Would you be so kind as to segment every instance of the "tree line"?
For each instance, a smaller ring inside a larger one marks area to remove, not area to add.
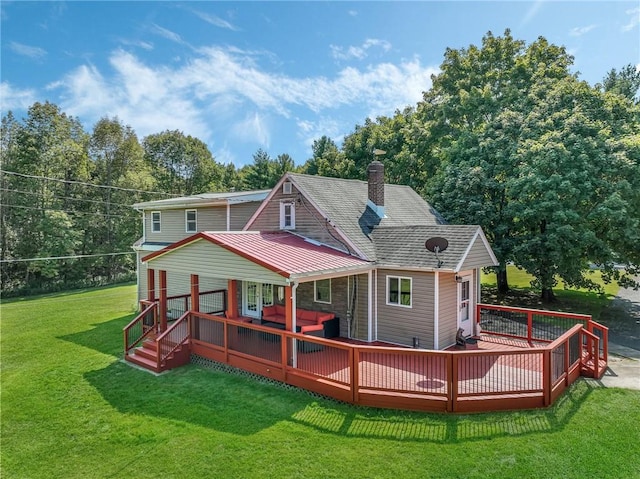
[[[327,135],[315,140],[311,157],[298,167],[286,152],[273,158],[262,149],[253,154],[253,163],[241,168],[217,162],[204,143],[179,131],[165,131],[139,140],[133,130],[116,118],[102,118],[88,134],[77,120],[50,103],[34,103],[23,121],[17,121],[10,112],[2,118],[1,228],[0,249],[2,292],[6,295],[105,283],[133,277],[136,257],[128,253],[141,234],[140,216],[129,206],[135,202],[206,192],[271,188],[287,170],[326,176],[363,179],[374,148],[384,150],[386,182],[409,185],[426,198],[450,223],[481,224],[501,264],[496,270],[500,292],[508,291],[507,264],[512,263],[532,274],[544,300],[553,300],[553,287],[560,278],[569,286],[597,288],[586,273],[593,264],[603,271],[605,278],[632,285],[640,263],[640,73],[631,65],[611,70],[600,84],[590,85],[569,71],[574,61],[563,47],[550,44],[542,37],[530,44],[513,38],[507,29],[502,37],[486,33],[480,46],[446,50],[440,71],[421,101],[390,116],[364,120],[338,144]],[[25,262],[33,258],[64,258]]]

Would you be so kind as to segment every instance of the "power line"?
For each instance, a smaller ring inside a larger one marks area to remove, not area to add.
[[[99,188],[112,189],[123,191],[132,192],[151,194],[156,194],[171,197],[176,197],[181,195],[175,195],[162,192],[142,190],[129,188],[125,188],[113,186],[95,184],[72,180],[65,180],[57,178],[48,177],[36,175],[32,175],[21,173],[4,170],[0,170],[0,173],[28,178],[47,180],[65,183],[74,184]]]
[[[73,214],[79,214],[100,216],[104,217],[125,218],[131,218],[134,216],[107,214],[96,212],[87,212],[71,210],[67,210],[47,208],[34,207],[18,205],[4,204],[0,204],[1,207],[8,207],[24,209],[44,211],[55,211]]]
[[[63,256],[47,257],[29,258],[25,258],[5,260],[0,260],[0,263],[13,263],[22,262],[45,261],[52,260],[73,259],[94,257],[109,256],[125,255],[136,254],[132,251],[130,252],[123,252],[109,253],[93,254],[77,255]]]
[[[131,209],[131,205],[124,204],[120,203],[109,203],[104,200],[94,200],[82,198],[77,198],[65,196],[58,196],[54,195],[49,198],[77,201],[80,201],[93,203],[98,204],[108,204],[115,207],[122,207]],[[45,196],[45,194],[40,192],[35,192],[22,190],[18,190],[5,188],[1,188],[0,191],[11,192],[13,193],[26,194],[38,196]]]

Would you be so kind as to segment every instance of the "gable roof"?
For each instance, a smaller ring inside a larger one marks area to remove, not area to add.
[[[376,261],[376,248],[370,235],[376,226],[392,227],[446,224],[444,218],[409,186],[385,184],[385,218],[380,218],[367,206],[368,196],[368,185],[367,181],[326,177],[293,173],[286,173],[263,204],[264,206],[285,181],[290,180],[303,195],[348,241],[355,248],[357,253],[372,261]],[[247,229],[262,210],[262,205],[246,225]]]
[[[434,226],[388,227],[376,227],[372,234],[375,244],[377,256],[377,266],[384,268],[411,269],[419,269],[433,271],[449,271],[456,272],[486,266],[496,266],[498,262],[480,226],[474,225],[438,225]],[[442,237],[448,240],[448,247],[436,257],[435,253],[428,251],[425,247],[426,240],[433,237]],[[438,260],[442,261],[438,267]]]
[[[245,232],[201,232],[144,257],[141,261],[148,262],[182,248],[188,248],[191,244],[204,240],[220,247],[269,270],[285,278],[293,279],[303,279],[309,277],[327,276],[339,274],[363,272],[372,269],[373,265],[368,262],[329,247],[320,245],[288,232],[269,232],[247,231]]]

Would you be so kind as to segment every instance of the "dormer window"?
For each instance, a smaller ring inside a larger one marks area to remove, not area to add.
[[[186,210],[185,213],[186,233],[193,233],[197,232],[197,210],[193,209],[194,210]]]
[[[280,228],[285,230],[290,229],[295,229],[295,204],[292,202],[280,202]]]

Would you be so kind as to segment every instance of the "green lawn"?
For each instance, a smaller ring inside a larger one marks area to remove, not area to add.
[[[0,313],[2,359],[0,473],[1,478],[188,478],[492,478],[640,478],[640,392],[601,388],[595,382],[578,381],[550,410],[456,416],[358,408],[314,397],[304,392],[192,365],[158,376],[132,368],[122,362],[122,328],[134,316],[135,288],[131,285],[3,303]]]
[[[541,292],[533,290],[530,283],[533,277],[524,271],[512,266],[507,266],[507,272],[509,285],[512,290],[506,296],[498,295],[496,291],[496,277],[494,273],[483,273],[481,278],[483,295],[482,301],[486,303],[535,308],[587,314],[591,315],[594,320],[598,321],[602,312],[608,307],[611,299],[617,294],[619,287],[617,283],[604,284],[600,272],[596,270],[590,273],[590,278],[604,290],[602,294],[581,289],[568,289],[561,280],[554,289],[557,300],[552,303],[543,303],[539,297]]]

